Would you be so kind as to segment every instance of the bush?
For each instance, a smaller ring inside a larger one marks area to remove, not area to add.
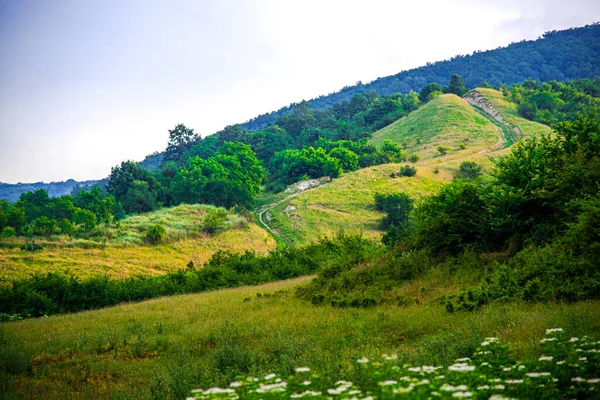
[[[437,147],[437,149],[441,156],[442,155],[448,154],[446,153],[452,149],[449,146],[441,145]]]
[[[419,161],[421,157],[420,156],[418,153],[413,153],[408,157],[408,161],[415,163]]]
[[[218,209],[208,211],[203,220],[203,229],[206,233],[210,234],[214,234],[218,231],[224,228],[227,215],[226,211],[221,208],[216,208]]]
[[[160,224],[157,224],[150,227],[146,233],[145,238],[146,242],[152,244],[157,244],[162,243],[166,241],[168,237],[166,229]]]
[[[456,179],[475,179],[482,175],[482,167],[476,163],[471,161],[465,161],[460,164],[459,169],[456,173],[455,176]]]
[[[400,176],[411,177],[416,175],[417,169],[408,165],[406,165],[401,167],[397,175]]]

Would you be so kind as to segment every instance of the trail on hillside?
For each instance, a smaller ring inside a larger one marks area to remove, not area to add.
[[[271,220],[270,211],[277,206],[303,193],[326,186],[328,183],[322,183],[317,180],[310,180],[297,183],[293,188],[291,194],[280,200],[262,207],[258,212],[259,221],[274,237],[279,238],[287,244],[290,245],[294,242],[266,223]]]
[[[499,141],[489,149],[481,151],[480,153],[491,152],[505,148],[517,142],[522,136],[522,131],[516,126],[503,118],[501,114],[489,100],[476,90],[472,90],[463,98],[477,111],[478,111],[493,122],[500,134]]]

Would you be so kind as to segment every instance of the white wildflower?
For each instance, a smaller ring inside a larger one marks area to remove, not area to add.
[[[510,398],[501,396],[502,395],[493,395],[487,400],[511,400]]]
[[[554,337],[550,337],[552,338],[545,338],[540,341],[540,343],[548,342],[558,340]]]
[[[383,358],[388,361],[396,360],[398,358],[397,354],[387,355],[388,354],[383,354]]]
[[[394,380],[385,380],[387,381],[379,382],[379,385],[384,386],[396,385],[398,382]]]
[[[548,372],[530,372],[532,373],[527,373],[526,376],[534,378],[546,376],[550,376],[550,373]]]
[[[417,382],[417,385],[425,385],[430,383],[431,382],[427,379],[422,379],[421,381]]]
[[[573,382],[586,382],[586,380],[584,378],[580,377],[575,377],[570,380]]]
[[[226,389],[216,387],[215,388],[211,388],[204,391],[203,393],[204,395],[217,394],[231,394],[235,393],[235,390],[234,389],[224,388]]]
[[[272,373],[267,375],[263,378],[266,380],[270,380],[275,378],[276,376],[276,374]]]
[[[479,365],[481,366],[489,366],[490,365],[489,362],[484,362]]]
[[[235,382],[231,382],[229,386],[232,387],[241,387],[242,385],[242,383],[237,381],[233,381]]]
[[[526,368],[524,365],[519,365],[518,370],[522,370]]]
[[[454,360],[457,362],[464,362],[471,361],[471,359],[467,357],[462,358]]]
[[[294,370],[297,372],[310,372],[310,368],[306,367],[299,367]]]
[[[415,385],[411,383],[408,387],[398,387],[393,389],[393,393],[407,393],[413,390],[415,386]]]
[[[306,381],[302,382],[302,385],[307,386],[311,384],[311,381]]]
[[[492,388],[498,390],[504,390],[505,388],[505,386],[503,385],[496,385]]]
[[[457,363],[448,367],[449,370],[459,372],[470,372],[475,370],[475,366],[469,365],[465,363]]]
[[[477,390],[481,391],[482,390],[488,390],[491,388],[487,385],[481,385],[483,386],[479,386],[478,385]]]
[[[550,329],[546,329],[546,334],[557,332],[561,332],[564,330],[561,328],[552,328]]]
[[[554,356],[542,356],[537,360],[542,361],[552,361],[553,357]]]
[[[502,369],[504,370],[503,371],[507,372],[511,370],[513,368],[511,367],[506,367]]]
[[[276,383],[265,385],[261,384],[259,388],[255,390],[258,393],[279,392],[283,392],[285,391],[287,386],[287,382],[279,382],[281,383]]]
[[[509,384],[518,384],[523,383],[523,380],[521,379],[517,379],[513,380],[506,380],[505,382]]]
[[[574,342],[579,341],[579,338],[575,337],[571,337],[569,341],[570,342]]]
[[[577,360],[582,361],[586,361],[587,359],[587,357],[579,357],[579,359]]]
[[[356,361],[359,363],[364,364],[369,363],[369,362],[368,358],[364,357],[366,358],[362,358]]]
[[[592,379],[588,379],[587,382],[591,384],[593,384],[600,383],[600,378],[594,378]]]
[[[563,360],[559,361],[556,362],[557,365],[561,365],[565,363],[565,361]]]
[[[471,392],[456,392],[451,396],[455,397],[459,397],[461,398],[468,397],[472,397],[473,395],[473,393]]]
[[[440,387],[440,390],[450,392],[463,391],[465,391],[469,388],[465,385],[453,386],[446,383]]]
[[[481,346],[486,346],[490,345],[490,342],[486,341],[485,341],[481,343]]]

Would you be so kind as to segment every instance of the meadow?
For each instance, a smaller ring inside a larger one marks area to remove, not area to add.
[[[170,208],[166,208],[147,214],[130,216],[116,225],[111,225],[105,232],[106,242],[102,238],[70,240],[66,235],[55,236],[49,239],[36,237],[36,243],[43,248],[32,252],[21,249],[25,242],[23,238],[4,238],[0,243],[0,280],[5,282],[23,278],[40,273],[59,272],[85,278],[105,275],[115,279],[121,279],[136,276],[155,276],[185,268],[190,261],[199,266],[205,263],[218,250],[237,252],[249,250],[264,254],[275,248],[276,242],[268,233],[239,215],[228,212],[223,228],[214,235],[203,232],[202,220],[207,210],[216,209],[212,206],[200,205],[181,205]],[[149,228],[156,224],[161,224],[166,230],[168,237],[167,242],[154,245],[145,242],[144,237]]]
[[[334,308],[330,306],[314,306],[297,298],[294,293],[297,288],[311,282],[311,276],[254,287],[244,287],[194,295],[173,296],[134,304],[126,304],[101,310],[1,324],[0,366],[3,398],[184,398],[195,388],[227,387],[229,383],[248,376],[264,377],[272,372],[283,378],[292,376],[296,367],[308,367],[319,379],[319,387],[332,388],[341,379],[359,383],[364,375],[356,361],[364,357],[379,359],[382,354],[397,354],[397,364],[450,366],[460,357],[470,357],[488,336],[497,337],[513,351],[516,360],[533,361],[545,354],[540,342],[548,327],[562,327],[572,336],[592,335],[600,331],[599,301],[590,301],[571,304],[514,302],[489,305],[473,313],[448,313],[437,300],[439,294],[454,290],[458,283],[435,279],[438,287],[422,290],[432,279],[415,280],[401,289],[411,301],[403,305],[382,305],[366,309]]]

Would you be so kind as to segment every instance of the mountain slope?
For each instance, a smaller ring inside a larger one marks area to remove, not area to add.
[[[453,95],[441,95],[406,117],[373,134],[373,143],[380,144],[385,138],[400,143],[406,142],[408,152],[416,152],[423,156],[421,160],[413,165],[418,169],[415,177],[390,177],[391,173],[399,170],[400,164],[380,165],[345,174],[332,182],[277,203],[269,212],[270,219],[267,223],[288,243],[303,244],[314,242],[321,236],[334,234],[342,229],[351,232],[362,232],[366,237],[379,238],[382,233],[380,226],[383,215],[374,209],[374,194],[401,191],[416,199],[435,193],[443,184],[452,181],[454,173],[463,161],[474,161],[483,166],[485,173],[491,169],[494,158],[510,153],[510,146],[502,148],[504,134],[493,116],[483,111],[477,111],[465,100]],[[495,113],[521,132],[520,139],[550,132],[550,127],[518,117],[515,103],[507,101],[499,91],[488,89],[477,89],[477,91],[493,109]],[[446,155],[441,155],[437,149],[439,144],[451,146]],[[421,138],[421,143],[417,143],[417,138]]]
[[[397,74],[377,79],[370,83],[348,86],[337,92],[310,100],[310,107],[324,109],[344,100],[348,100],[356,94],[374,91],[381,95],[389,95],[400,92],[407,93],[411,90],[420,91],[426,83],[434,82],[444,85],[448,84],[451,75],[456,73],[462,76],[466,86],[473,89],[485,81],[494,86],[505,84],[510,85],[530,78],[542,81],[588,78],[593,79],[600,74],[600,24],[596,23],[588,26],[560,31],[547,32],[539,39],[532,41],[523,41],[490,51],[477,51],[470,55],[456,56],[449,60],[431,63],[421,67],[401,72]],[[261,129],[275,121],[278,117],[288,114],[294,108],[294,104],[262,115],[240,125],[247,129],[254,130]]]

